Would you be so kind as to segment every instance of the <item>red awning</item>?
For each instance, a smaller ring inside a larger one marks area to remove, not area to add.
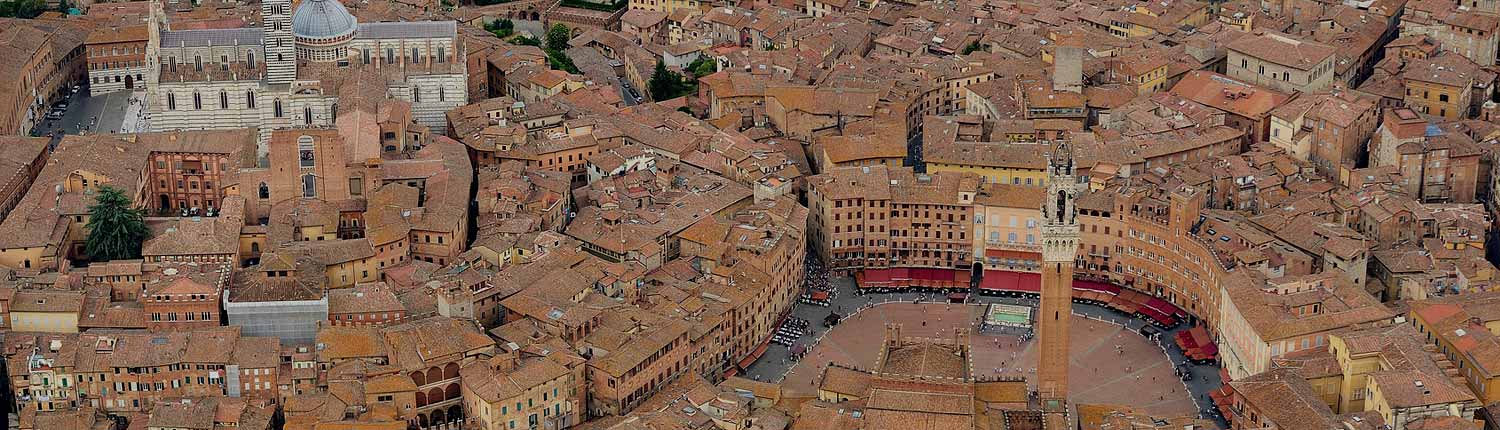
[[[1203,326],[1195,326],[1190,329],[1187,332],[1192,338],[1197,345],[1204,345],[1212,343]]]
[[[1186,332],[1179,332],[1173,337],[1179,347],[1183,349],[1184,351],[1197,348],[1198,344],[1194,341],[1193,337]]]
[[[967,293],[950,293],[947,297],[951,300],[965,300],[967,297]]]
[[[1073,286],[1074,289],[1079,290],[1084,290],[1095,291],[1114,295],[1119,293],[1120,287],[1111,284],[1092,281],[1079,280],[1075,280]]]
[[[1203,354],[1210,358],[1216,357],[1217,351],[1217,345],[1210,339],[1203,326],[1196,326],[1187,331],[1195,344],[1202,349]]]
[[[910,270],[906,268],[895,268],[886,270],[890,270],[890,278],[893,282],[902,281],[906,281],[911,279]]]
[[[1040,291],[1040,275],[1035,273],[1015,272],[994,270],[986,271],[981,285],[982,289],[997,291],[1024,292],[1036,293]]]
[[[918,268],[920,269],[911,269],[913,280],[946,282],[950,282],[954,280],[953,270],[949,269]]]
[[[1037,273],[1020,273],[1018,288],[1022,291],[1039,293],[1041,288],[1041,275]]]
[[[827,300],[829,296],[828,292],[824,291],[816,291],[811,294],[811,298],[814,300]]]
[[[1000,291],[1014,291],[1019,279],[1019,273],[1007,271],[989,270],[984,273],[980,288],[987,290]]]
[[[747,369],[756,360],[765,353],[769,345],[769,340],[762,343],[754,350],[752,354],[743,359],[738,364],[739,369]]]

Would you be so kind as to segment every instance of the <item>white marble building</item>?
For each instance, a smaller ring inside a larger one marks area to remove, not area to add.
[[[292,12],[289,0],[267,0],[262,3],[263,27],[203,30],[159,31],[159,80],[147,90],[152,94],[149,110],[152,130],[245,128],[258,126],[264,139],[275,128],[332,126],[338,114],[339,93],[359,80],[383,79],[389,97],[411,102],[415,121],[441,134],[446,128],[445,112],[467,103],[467,73],[455,21],[359,23],[338,0],[305,0]]]

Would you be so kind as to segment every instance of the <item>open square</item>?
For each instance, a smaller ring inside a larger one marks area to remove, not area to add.
[[[983,305],[897,302],[877,305],[852,315],[833,328],[787,374],[781,382],[786,389],[803,392],[816,392],[821,369],[830,363],[862,369],[875,368],[883,339],[877,335],[887,323],[901,324],[903,335],[944,340],[951,339],[956,328],[971,328],[972,374],[976,377],[1025,377],[1034,387],[1037,358],[1034,341],[1023,340],[1020,336],[976,329],[990,307]],[[1166,355],[1153,342],[1133,331],[1113,323],[1075,315],[1071,334],[1069,399],[1076,404],[1112,404],[1125,405],[1163,416],[1195,415],[1198,411]]]

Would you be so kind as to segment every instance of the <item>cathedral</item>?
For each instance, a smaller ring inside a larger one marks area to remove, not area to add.
[[[146,79],[151,101],[148,110],[151,130],[258,128],[265,143],[274,129],[333,127],[341,112],[340,101],[390,97],[410,103],[413,120],[439,134],[446,128],[445,112],[467,103],[464,51],[454,21],[392,22],[361,23],[337,0],[304,0],[293,10],[291,0],[263,0],[259,28],[173,30],[154,1],[148,57],[154,59],[159,73]]]

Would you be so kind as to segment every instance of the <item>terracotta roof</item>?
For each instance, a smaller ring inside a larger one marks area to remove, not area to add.
[[[404,312],[405,308],[391,288],[382,282],[357,285],[350,288],[334,289],[329,291],[328,300],[328,311],[330,315],[338,314],[361,313]]]
[[[1316,393],[1310,384],[1292,369],[1274,369],[1230,382],[1235,392],[1245,398],[1247,402],[1260,412],[1261,421],[1271,423],[1280,428],[1335,428],[1335,415]]]
[[[860,197],[870,200],[890,200],[890,193],[888,185],[890,180],[888,168],[884,166],[870,166],[868,167],[852,167],[836,168],[824,173],[808,178],[808,187],[823,195],[827,199],[844,199]]]
[[[317,352],[320,361],[332,362],[351,359],[362,358],[384,357],[388,356],[386,345],[379,333],[379,329],[372,326],[338,326],[329,325],[320,327],[317,336],[317,343],[320,347]]]
[[[969,166],[1035,170],[1039,171],[1046,167],[1045,149],[1035,144],[1016,144],[1001,142],[952,142],[954,143],[923,145],[923,158],[925,162]]]
[[[818,389],[848,396],[863,397],[867,395],[873,377],[868,373],[839,366],[827,366],[824,370]]]
[[[522,360],[509,369],[498,369],[498,362],[516,359],[503,355],[486,360],[476,361],[465,366],[460,370],[464,386],[471,390],[484,401],[493,404],[502,404],[507,400],[514,399],[545,384],[571,375],[569,369],[549,359],[539,358]]]
[[[83,310],[84,293],[80,291],[59,291],[19,290],[13,295],[9,312],[34,312],[79,314]]]
[[[621,22],[642,29],[654,26],[660,23],[667,18],[668,14],[664,12],[656,11],[650,11],[642,9],[629,9],[620,18]]]
[[[1267,32],[1237,39],[1229,44],[1228,49],[1262,60],[1305,71],[1312,69],[1335,54],[1336,48],[1320,43],[1300,40],[1292,36],[1273,32]]]
[[[200,400],[185,399],[175,402],[161,402],[150,410],[148,426],[155,428],[171,428],[195,430],[210,430],[214,429],[216,406],[214,402]]]
[[[1290,97],[1275,91],[1235,80],[1215,73],[1203,71],[1194,71],[1183,77],[1170,91],[1174,95],[1244,117],[1254,119],[1259,119],[1267,115],[1274,109],[1287,101]]]
[[[470,355],[481,349],[494,347],[494,341],[482,332],[475,322],[444,317],[431,317],[386,327],[381,330],[390,352],[391,364],[408,371],[428,368],[436,364],[441,364],[457,358]]]

